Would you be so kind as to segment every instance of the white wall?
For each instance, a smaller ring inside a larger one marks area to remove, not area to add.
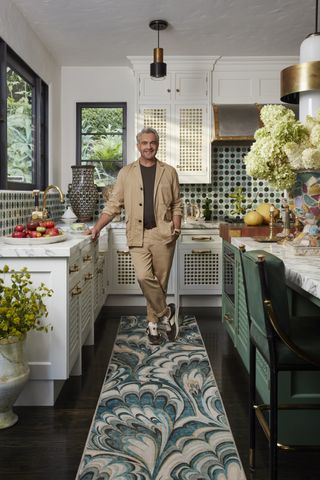
[[[62,67],[62,83],[61,116],[62,120],[61,127],[61,148],[62,175],[61,184],[63,191],[67,191],[68,183],[71,183],[72,177],[71,165],[76,164],[76,102],[127,102],[127,146],[128,164],[136,158],[135,141],[134,137],[135,133],[134,116],[135,107],[134,86],[134,76],[132,70],[127,67],[100,67]]]
[[[0,36],[49,86],[49,183],[60,183],[61,172],[60,153],[60,108],[61,86],[61,69],[33,31],[22,15],[10,0],[0,0]]]

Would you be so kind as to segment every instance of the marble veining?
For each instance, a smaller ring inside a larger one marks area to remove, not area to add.
[[[301,288],[320,300],[320,256],[300,256],[294,255],[290,249],[276,243],[270,243],[256,242],[253,238],[245,237],[233,237],[230,242],[236,246],[245,245],[247,250],[263,250],[271,253],[281,258],[284,263],[286,276],[287,280]]]

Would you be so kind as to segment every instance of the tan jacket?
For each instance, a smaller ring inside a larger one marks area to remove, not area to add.
[[[143,204],[144,200],[143,195],[143,183],[139,161],[138,160],[120,169],[111,197],[102,212],[112,216],[119,215],[123,206],[125,210],[126,228],[128,246],[142,246],[143,242],[143,214],[144,208]],[[154,190],[154,209],[156,224],[164,243],[169,243],[175,238],[174,233],[174,228],[172,219],[173,215],[182,215],[182,202],[180,196],[180,191],[178,177],[176,170],[171,166],[163,162],[157,160]]]

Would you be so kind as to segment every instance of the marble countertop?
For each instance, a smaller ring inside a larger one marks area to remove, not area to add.
[[[58,223],[57,226],[63,229],[67,237],[67,240],[57,243],[41,245],[31,244],[33,245],[19,245],[19,239],[15,245],[5,243],[3,237],[0,237],[0,258],[25,257],[69,257],[82,248],[91,241],[91,237],[83,235],[82,233],[72,233],[68,224]],[[197,230],[212,229],[217,230],[218,235],[219,222],[200,222],[186,223],[182,223],[182,229],[191,230]],[[103,243],[102,251],[107,249],[106,245],[105,238],[102,238],[105,231],[105,235],[109,229],[125,229],[125,222],[111,222],[108,226],[103,229],[100,235],[99,246]],[[93,223],[86,223],[89,228],[93,226]]]
[[[186,229],[202,229],[200,230],[209,229],[219,229],[219,222],[207,222],[203,221],[199,220],[201,221],[186,222],[182,222],[181,227],[183,230]],[[114,229],[121,228],[125,228],[125,222],[111,222],[108,226],[109,228]]]
[[[230,242],[236,246],[245,245],[247,251],[252,250],[263,250],[271,253],[282,259],[285,265],[285,269],[287,280],[293,284],[301,288],[320,300],[320,256],[302,256],[294,255],[291,250],[282,245],[275,243],[268,243],[256,242],[253,238],[245,237],[233,237]]]

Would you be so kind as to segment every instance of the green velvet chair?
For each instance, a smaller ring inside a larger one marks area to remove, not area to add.
[[[244,252],[244,248],[240,247],[240,256],[243,274],[248,314],[250,337],[250,443],[249,461],[251,470],[255,468],[255,424],[257,419],[269,439],[269,462],[270,480],[277,480],[277,464],[278,446],[287,449],[291,448],[278,443],[278,409],[283,408],[297,409],[297,415],[302,405],[294,404],[283,406],[278,404],[278,373],[284,371],[298,371],[319,370],[320,380],[320,317],[294,317],[290,315],[284,265],[281,259],[267,252],[259,250]],[[258,350],[269,366],[270,372],[270,405],[256,405],[256,354]],[[320,409],[320,405],[308,405],[304,404],[302,409],[312,408]]]

